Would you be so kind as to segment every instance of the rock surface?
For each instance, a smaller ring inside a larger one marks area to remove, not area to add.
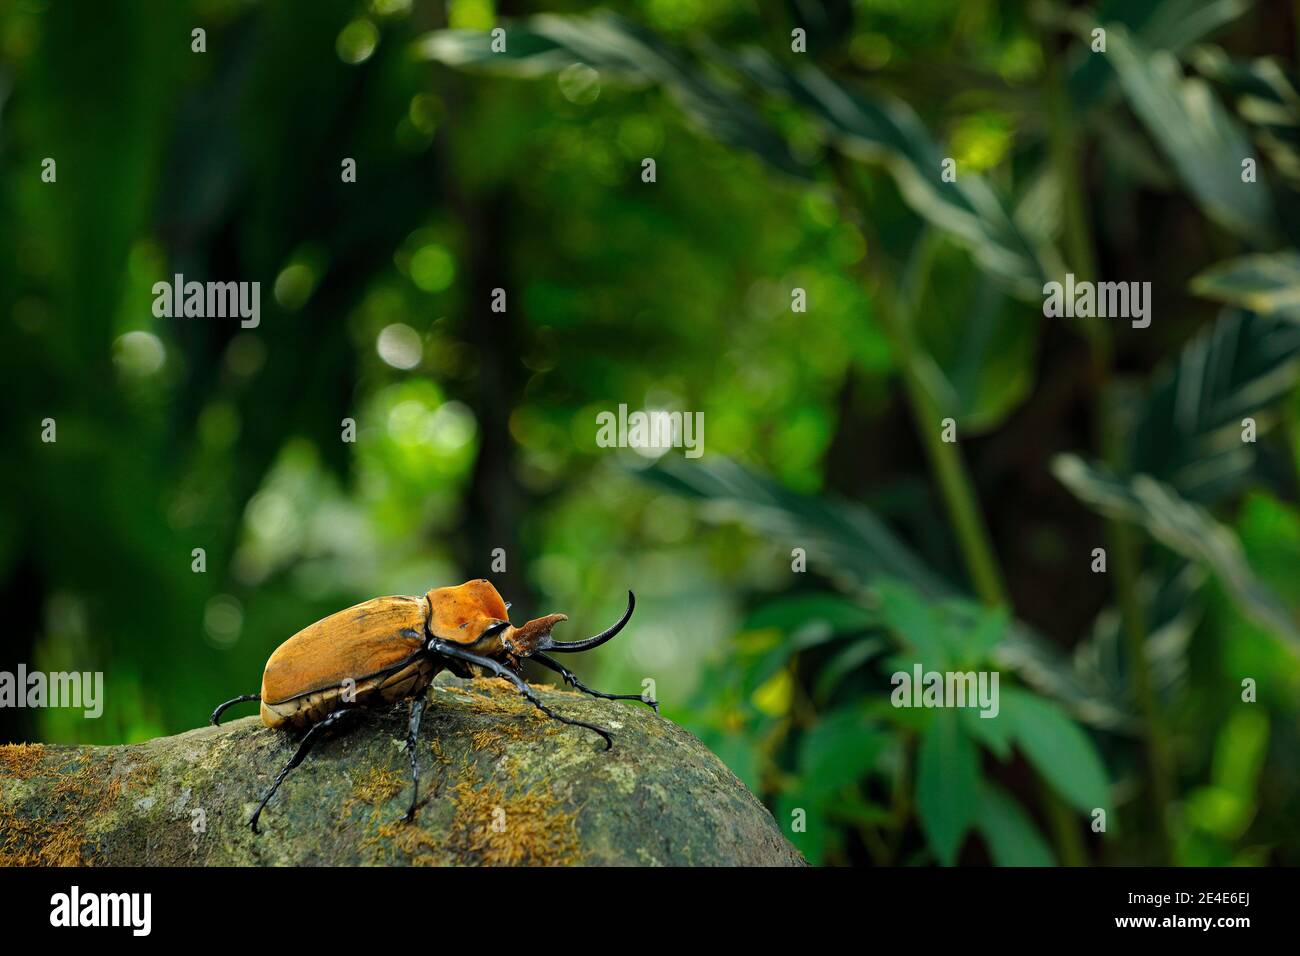
[[[422,805],[413,824],[402,820],[410,797],[405,704],[367,715],[347,734],[321,742],[289,776],[261,816],[261,836],[252,834],[246,822],[265,788],[297,748],[295,738],[250,717],[136,745],[105,747],[18,745],[0,747],[0,865],[610,865],[803,865],[803,860],[781,833],[767,810],[697,738],[641,705],[609,702],[539,685],[542,700],[557,713],[604,726],[615,733],[615,749],[605,753],[594,733],[546,719],[501,680],[462,681],[443,674],[430,690],[419,743]]]

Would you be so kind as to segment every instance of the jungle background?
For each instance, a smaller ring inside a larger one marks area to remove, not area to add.
[[[74,2],[11,0],[0,7],[0,436],[0,572],[5,624],[0,667],[105,672],[105,711],[0,709],[0,741],[127,743],[203,725],[215,702],[256,689],[266,655],[296,629],[354,601],[488,576],[523,618],[563,609],[573,639],[616,619],[630,587],[640,599],[631,628],[576,667],[591,686],[634,693],[651,677],[666,715],[697,733],[758,793],[811,862],[831,864],[1271,864],[1300,862],[1296,566],[1300,566],[1300,265],[1294,209],[1300,174],[1296,4],[1242,0],[1119,0],[1091,5],[954,0],[643,0],[606,4],[397,0]],[[890,707],[890,674],[919,662],[932,669],[998,669],[1001,715]],[[703,458],[596,447],[596,414],[619,407],[704,412]],[[1043,317],[1042,283],[1070,271],[1080,279],[1152,282],[1152,323]],[[151,285],[178,272],[193,280],[261,282],[262,322],[153,317]],[[494,288],[508,291],[504,315],[488,309]]]

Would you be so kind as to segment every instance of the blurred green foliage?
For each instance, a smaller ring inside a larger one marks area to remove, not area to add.
[[[8,626],[3,665],[105,672],[106,712],[0,710],[0,737],[88,743],[134,741],[199,725],[218,700],[255,689],[267,653],[301,626],[354,601],[489,576],[521,615],[567,611],[571,636],[605,626],[631,586],[641,600],[628,635],[579,662],[584,681],[623,693],[652,678],[667,715],[701,735],[762,798],[811,861],[837,864],[1300,863],[1295,567],[1300,561],[1296,192],[1300,171],[1295,11],[1247,0],[1106,0],[1091,6],[987,0],[634,0],[607,4],[399,0],[75,4],[16,0],[0,10],[0,392],[4,400],[0,564]],[[596,414],[620,405],[704,412],[706,454],[699,462],[596,447]],[[1153,325],[1043,318],[1042,283],[1064,275],[1153,283]],[[891,673],[924,668],[999,671],[1000,716],[891,707]],[[154,317],[151,286],[173,276],[261,282],[262,323]],[[495,54],[487,31],[500,25],[509,47]],[[791,289],[807,290],[808,311],[791,310]],[[1093,573],[1095,547],[1108,548],[1107,573]],[[1245,417],[1257,421],[1258,442],[1240,441]],[[936,439],[950,416],[961,442]]]

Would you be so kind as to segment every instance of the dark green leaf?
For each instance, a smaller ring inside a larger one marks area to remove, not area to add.
[[[1198,72],[1225,88],[1233,98],[1232,102],[1239,116],[1255,133],[1258,144],[1273,166],[1293,189],[1300,186],[1300,92],[1293,77],[1287,73],[1282,63],[1272,57],[1249,60],[1235,60],[1218,47],[1202,47],[1191,51],[1190,58]]]
[[[783,791],[777,800],[774,816],[779,827],[812,866],[821,866],[828,856],[837,852],[843,840],[843,830],[832,823],[826,810],[818,806],[809,795],[797,789]]]
[[[887,643],[883,637],[870,637],[854,641],[843,648],[825,663],[818,672],[813,692],[815,698],[819,703],[827,700],[843,680],[843,679],[886,649]]]
[[[1207,298],[1248,309],[1263,315],[1273,316],[1293,322],[1300,322],[1300,251],[1284,250],[1279,252],[1248,255],[1219,263],[1197,276],[1191,285],[1194,292]]]
[[[983,781],[979,791],[978,829],[987,844],[994,863],[1000,866],[1052,866],[1055,862],[1051,851],[1024,809],[1007,793],[988,781]]]
[[[966,170],[949,183],[943,178],[943,153],[911,107],[900,100],[847,87],[813,66],[789,70],[764,51],[748,50],[736,58],[715,51],[767,92],[781,94],[816,119],[828,144],[858,161],[882,165],[890,172],[906,202],[931,224],[960,238],[983,267],[1001,278],[1013,291],[1026,298],[1040,298],[1044,274],[1038,250],[1016,224],[1005,206],[982,176]]]
[[[817,796],[819,800],[831,797],[842,788],[855,784],[867,776],[890,736],[859,709],[833,711],[820,719],[802,738],[799,753],[799,768],[804,791]]]
[[[882,622],[906,650],[899,658],[909,663],[920,663],[926,670],[946,670],[951,663],[952,652],[949,641],[945,639],[946,624],[940,607],[907,586],[888,580],[881,580],[875,587]]]
[[[919,748],[916,788],[917,809],[922,829],[932,850],[942,865],[954,865],[964,836],[976,819],[980,783],[977,749],[961,728],[954,710],[937,710]]]
[[[1262,432],[1270,424],[1264,413],[1286,396],[1300,378],[1300,326],[1247,313],[1227,310],[1212,328],[1185,344],[1175,361],[1158,374],[1137,419],[1128,448],[1127,469],[1133,473],[1145,473],[1169,485],[1189,500],[1210,503],[1239,487],[1256,463],[1256,445],[1241,441],[1242,419],[1253,416]]]
[[[886,576],[905,581],[925,594],[937,596],[947,592],[947,586],[865,508],[852,503],[801,495],[726,459],[711,455],[709,462],[667,459],[639,474],[644,479],[679,494],[709,501],[706,517],[737,521],[768,537],[806,550],[809,562],[852,591],[864,591],[875,579]]]
[[[1000,696],[1001,711],[998,720],[1008,719],[1019,748],[1053,789],[1072,806],[1086,813],[1094,809],[1110,807],[1108,776],[1099,756],[1085,733],[1056,705],[1027,691],[1016,688],[1002,688]]]
[[[871,627],[876,623],[876,615],[864,607],[841,596],[829,593],[796,594],[765,603],[751,613],[744,624],[747,629],[777,628],[783,631],[791,631],[809,622],[823,622],[837,633],[856,633]]]
[[[1300,634],[1288,609],[1254,574],[1234,533],[1219,523],[1204,509],[1182,498],[1172,489],[1145,475],[1139,475],[1127,480],[1119,479],[1102,466],[1089,466],[1074,455],[1062,455],[1053,460],[1052,471],[1080,500],[1104,515],[1138,524],[1156,540],[1183,557],[1199,562],[1211,570],[1244,613],[1293,643],[1300,643]]]
[[[644,28],[616,15],[604,13],[582,18],[553,15],[541,15],[509,23],[506,28],[506,51],[493,54],[487,32],[462,30],[437,30],[421,38],[416,45],[417,55],[454,67],[481,70],[528,78],[554,74],[576,63],[586,63],[614,81],[662,85],[696,127],[726,144],[750,150],[786,174],[806,179],[808,168],[794,158],[784,138],[746,101],[694,64],[686,56]]]
[[[1161,694],[1172,692],[1182,684],[1188,669],[1187,651],[1193,632],[1202,617],[1200,594],[1207,574],[1199,564],[1177,559],[1168,569],[1143,576],[1138,592],[1146,611],[1148,634],[1143,644],[1153,688]],[[1133,679],[1122,633],[1121,618],[1117,608],[1108,608],[1096,617],[1090,636],[1074,648],[1073,656],[1077,670],[1088,679],[1117,696],[1125,694]]]
[[[959,711],[960,721],[967,735],[980,744],[1000,760],[1005,760],[1010,754],[1013,743],[1013,735],[1014,729],[1011,721],[1000,713],[989,717],[981,716],[981,709],[967,707]]]
[[[1095,21],[1106,26],[1117,25],[1126,27],[1146,48],[1177,53],[1240,16],[1250,8],[1252,0],[1104,0],[1094,8]],[[1080,50],[1069,79],[1070,99],[1080,111],[1088,109],[1100,102],[1114,85],[1113,74],[1105,61],[1105,54],[1091,52],[1090,36]]]
[[[996,427],[1027,398],[1035,382],[1034,365],[1042,308],[1030,309],[1007,296],[1005,288],[990,275],[979,272],[971,257],[948,241],[936,248],[911,311],[917,341],[933,364],[927,379],[941,412],[961,422],[963,434],[979,435]],[[942,240],[937,232],[920,240],[920,246]]]
[[[931,598],[952,596],[952,588],[934,573],[869,512],[859,505],[798,494],[721,456],[710,456],[709,462],[666,459],[637,475],[669,491],[706,502],[704,516],[716,520],[738,522],[769,538],[806,549],[810,562],[851,594],[866,595],[877,581],[892,577]],[[1012,622],[994,652],[995,659],[1041,691],[1063,701],[1079,718],[1103,727],[1121,727],[1130,720],[1122,700],[1099,697],[1094,688],[1083,684],[1059,650],[1021,622]]]
[[[1245,238],[1264,242],[1276,235],[1273,199],[1264,180],[1248,183],[1242,181],[1242,160],[1253,155],[1252,147],[1237,124],[1203,79],[1185,77],[1176,58],[1167,52],[1148,50],[1124,28],[1114,25],[1107,30],[1107,53],[1104,59],[1114,66],[1128,101],[1199,202],[1206,214],[1225,228]]]

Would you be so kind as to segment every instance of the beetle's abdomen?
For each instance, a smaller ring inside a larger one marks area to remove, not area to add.
[[[352,700],[346,700],[343,686],[330,687],[275,703],[268,703],[264,698],[261,707],[261,717],[265,725],[272,728],[287,727],[302,729],[319,722],[330,713],[342,707],[363,706],[406,699],[423,692],[442,668],[431,657],[421,656],[390,673],[379,674],[357,682]]]
[[[293,635],[271,655],[264,672],[261,691],[263,721],[269,726],[279,726],[299,714],[306,723],[315,722],[306,716],[325,706],[322,717],[339,703],[346,687],[356,687],[356,703],[364,703],[363,692],[371,697],[394,686],[396,677],[422,679],[424,670],[416,659],[423,647],[428,605],[423,597],[384,597],[367,601],[324,618]]]

